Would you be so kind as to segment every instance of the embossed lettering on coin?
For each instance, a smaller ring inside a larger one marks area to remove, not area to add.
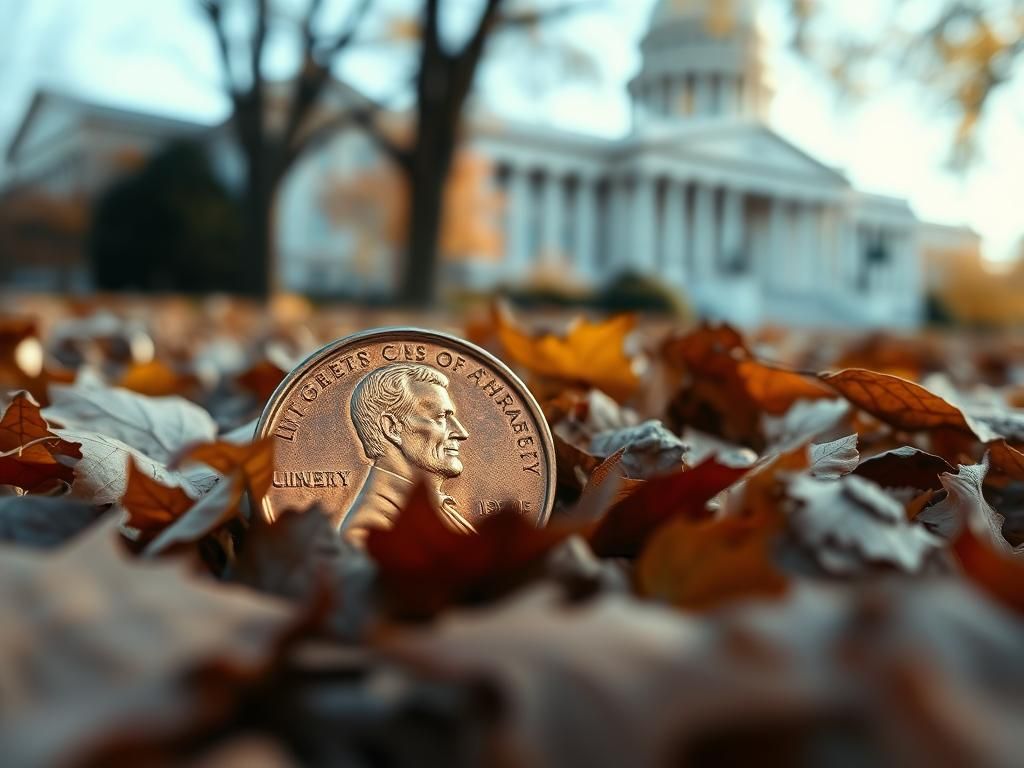
[[[311,356],[287,377],[266,407],[257,434],[276,436],[274,480],[264,503],[264,513],[272,519],[288,507],[303,508],[316,501],[331,514],[348,538],[359,542],[370,528],[390,526],[417,478],[423,478],[436,495],[436,503],[445,520],[456,530],[472,531],[475,524],[501,510],[513,510],[541,526],[548,519],[554,490],[554,454],[550,433],[537,404],[523,384],[497,359],[467,342],[442,334],[408,328],[363,333],[337,341]]]

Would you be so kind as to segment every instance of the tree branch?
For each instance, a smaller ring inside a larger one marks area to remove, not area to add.
[[[499,15],[496,21],[498,26],[502,29],[521,27],[531,27],[555,19],[598,8],[601,3],[584,0],[576,2],[569,2],[546,9],[536,9],[508,15]]]
[[[207,16],[213,28],[217,43],[226,85],[233,102],[237,104],[241,92],[233,72],[231,60],[231,53],[224,25],[222,3],[218,0],[199,0],[199,5],[201,9]]]
[[[359,30],[363,20],[372,4],[372,0],[361,0],[349,17],[341,33],[332,41],[328,42],[313,40],[313,46],[310,50],[311,54],[320,54],[329,59],[335,56],[351,44]],[[320,0],[313,0],[313,6],[320,6]],[[324,65],[329,67],[329,60]]]

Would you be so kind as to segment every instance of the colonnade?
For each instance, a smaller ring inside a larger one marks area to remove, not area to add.
[[[845,291],[874,293],[912,289],[917,278],[910,231],[893,226],[867,224],[844,217],[840,204],[807,197],[802,199],[656,174],[607,175],[571,169],[557,173],[503,166],[500,176],[506,199],[505,245],[508,274],[523,275],[540,262],[571,266],[575,272],[596,281],[627,270],[656,275],[675,284],[750,276],[770,291],[784,295],[834,287]]]

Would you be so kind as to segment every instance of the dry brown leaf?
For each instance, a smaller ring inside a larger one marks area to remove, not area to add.
[[[476,602],[500,595],[538,574],[535,568],[549,552],[572,533],[573,529],[553,523],[539,529],[529,524],[518,513],[501,512],[479,523],[475,534],[458,533],[442,520],[424,484],[417,484],[391,529],[370,529],[365,547],[379,568],[379,580],[391,611],[401,617],[426,618],[454,602]]]
[[[125,525],[140,532],[145,539],[149,539],[175,521],[196,502],[179,487],[167,486],[156,480],[134,460],[130,459],[128,463],[128,473],[125,493],[120,502],[126,513]]]
[[[635,579],[638,590],[642,595],[667,602],[684,610],[705,611],[735,600],[783,595],[788,585],[787,579],[773,562],[772,547],[779,530],[765,520],[726,518],[698,523],[678,517],[656,531],[645,546],[636,564]]]
[[[238,376],[236,380],[240,387],[253,395],[257,402],[262,403],[267,402],[287,373],[269,360],[262,359]]]
[[[744,476],[749,468],[738,468],[719,463],[716,458],[710,458],[690,469],[645,481],[625,498],[614,505],[594,526],[588,537],[596,554],[606,557],[635,557],[642,549],[648,538],[661,526],[676,517],[692,520],[704,520],[710,515],[705,508],[709,500]]]
[[[38,404],[28,392],[20,391],[15,393],[0,420],[0,484],[14,486],[29,492],[49,490],[62,483],[71,486],[75,473],[71,464],[82,457],[79,445],[62,439],[51,431],[48,424],[42,416]]]
[[[971,525],[964,525],[953,543],[952,549],[960,563],[966,577],[977,586],[994,598],[1020,614],[1024,614],[1024,559],[1019,555],[1012,555],[994,546],[983,536],[976,534]]]
[[[983,441],[998,437],[982,425],[971,424],[960,409],[916,383],[895,376],[862,369],[847,369],[834,373],[826,373],[819,375],[823,381],[856,406],[896,429],[912,432],[929,430],[948,429],[968,433]]]
[[[866,459],[854,470],[854,474],[870,480],[883,487],[895,488],[902,487],[937,490],[941,488],[940,474],[947,472],[955,472],[954,467],[941,457],[910,446],[904,446],[875,455]]]
[[[271,484],[273,473],[273,439],[269,436],[253,442],[235,443],[223,440],[202,444],[187,448],[171,463],[172,467],[191,462],[206,464],[226,476],[238,474],[242,477],[245,488],[250,495],[251,503],[256,506],[266,493]]]

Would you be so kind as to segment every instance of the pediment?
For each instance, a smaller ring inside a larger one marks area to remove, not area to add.
[[[737,163],[750,170],[757,169],[770,174],[778,174],[845,186],[849,183],[841,172],[819,161],[768,129],[761,126],[740,126],[713,132],[691,134],[671,143],[672,154],[719,163]]]

